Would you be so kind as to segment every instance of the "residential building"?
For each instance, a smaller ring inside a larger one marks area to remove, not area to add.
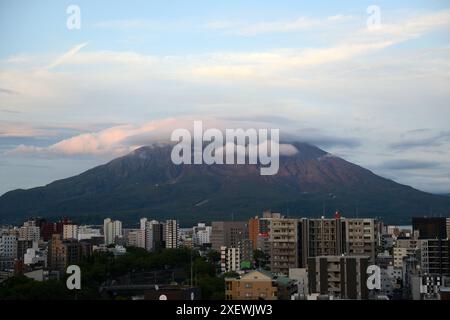
[[[36,225],[34,220],[33,222],[32,220],[24,223],[24,224],[19,230],[19,238],[24,240],[39,241],[40,237],[40,227]]]
[[[378,239],[378,225],[376,219],[345,219],[345,253],[351,256],[355,255],[356,256],[369,256],[371,264],[374,263],[377,255]]]
[[[321,256],[308,258],[308,274],[309,292],[316,293],[340,299],[368,299],[368,290],[366,285],[367,277],[366,271],[369,264],[369,256]]]
[[[5,233],[0,236],[0,270],[11,269],[14,267],[14,262],[17,256],[17,237],[14,235],[10,235]]]
[[[230,272],[234,271],[235,272],[240,271],[241,259],[241,253],[239,248],[237,247],[230,247],[222,246],[220,251],[221,255],[221,270],[224,274],[226,272]]]
[[[168,248],[178,248],[180,245],[180,229],[179,224],[177,220],[167,220],[164,226],[165,240],[165,247]]]
[[[248,221],[222,221],[220,222],[212,222],[212,228],[211,237],[212,249],[219,251],[222,246],[231,247],[238,247],[239,242],[244,239],[248,239]]]
[[[432,274],[444,276],[450,276],[450,239],[435,239],[433,240],[429,239],[427,240],[421,240],[421,248],[420,252],[421,256],[421,269],[424,274]]]
[[[54,234],[49,244],[48,255],[48,265],[50,269],[62,272],[70,265],[79,263],[83,257],[90,255],[92,250],[92,246],[88,243],[84,242],[79,242],[73,239],[63,240],[60,234]]]
[[[270,272],[259,270],[255,270],[236,278],[225,278],[225,300],[286,300],[290,299],[292,295],[296,293],[297,288],[294,280],[289,279],[286,277],[279,277]]]
[[[300,264],[300,248],[299,244],[300,238],[300,231],[299,233],[300,223],[298,219],[271,219],[270,222],[269,242],[270,266],[270,270],[274,273],[288,275],[290,268],[298,268]]]
[[[193,226],[193,241],[195,246],[200,247],[206,244],[210,244],[211,242],[211,237],[212,227],[208,226],[204,223],[198,223],[197,226]]]
[[[104,241],[105,245],[109,245],[115,243],[117,237],[122,237],[122,225],[121,221],[117,220],[112,220],[108,218],[104,220],[104,228],[103,226]]]
[[[74,224],[65,224],[67,225],[63,225],[63,239],[74,239],[78,240],[78,225]]]
[[[98,238],[102,236],[101,234],[101,230],[92,226],[79,226],[78,229],[78,239],[79,241],[83,240],[87,240],[95,238]]]

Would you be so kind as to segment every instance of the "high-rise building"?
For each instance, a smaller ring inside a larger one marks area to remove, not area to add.
[[[39,241],[40,237],[40,227],[36,225],[36,221],[34,220],[31,220],[24,222],[23,226],[19,229],[19,238],[24,240]]]
[[[221,253],[221,271],[224,272],[239,271],[241,262],[240,258],[241,256],[240,249],[235,247],[230,247],[222,246],[220,251]]]
[[[17,238],[15,235],[5,234],[0,235],[0,270],[13,268],[15,259],[17,258]]]
[[[156,250],[160,249],[164,247],[164,238],[167,237],[167,234],[164,234],[166,230],[163,223],[161,223],[155,220],[147,221],[146,224],[145,241],[147,250]],[[179,229],[178,222],[176,222],[177,226],[175,230],[177,232],[176,237],[178,238],[177,243],[175,247],[179,247]]]
[[[79,229],[78,225],[72,224],[65,224],[67,225],[63,225],[63,239],[78,239],[78,233]]]
[[[248,239],[248,221],[222,221],[220,222],[212,222],[211,242],[213,249],[219,251],[222,246],[231,247],[238,247],[239,242],[244,239]]]
[[[303,243],[308,245],[308,249],[305,253],[307,252],[309,257],[323,256],[328,255],[341,255],[345,249],[345,225],[343,221],[345,219],[337,218],[321,218],[319,219],[303,219],[304,224],[303,229],[309,238]]]
[[[365,256],[369,256],[371,263],[375,263],[375,259],[377,255],[378,239],[378,225],[376,220],[372,219],[345,219],[345,236],[346,242],[345,247],[345,251],[347,255]]]
[[[257,217],[249,219],[248,225],[249,231],[249,238],[252,242],[253,248],[255,251],[258,247],[258,237],[260,233],[260,223],[259,225],[260,219]]]
[[[12,258],[16,258],[17,254],[17,240],[16,236],[12,235],[4,234],[0,236],[0,256],[3,257]]]
[[[413,231],[419,231],[419,239],[446,239],[447,235],[446,218],[440,217],[414,217],[412,220],[413,227]]]
[[[434,274],[439,275],[450,276],[450,239],[428,239],[421,241],[421,269],[423,273],[428,274]]]
[[[78,229],[78,240],[88,240],[94,238],[98,238],[102,236],[99,228],[95,228],[91,226],[79,226]]]
[[[126,245],[132,247],[146,248],[145,247],[145,231],[144,231],[140,229],[132,229],[130,230],[124,231],[124,236],[126,239]]]
[[[179,224],[177,220],[167,220],[164,226],[165,242],[165,247],[168,248],[178,248],[180,245],[180,235]]]
[[[420,242],[422,241],[414,238],[399,238],[395,241],[395,245],[393,248],[393,252],[394,268],[403,268],[403,261],[405,257],[409,256],[413,256],[420,248]]]
[[[210,244],[211,242],[211,237],[212,227],[208,226],[204,223],[198,223],[198,225],[193,227],[193,241],[195,246],[202,246],[206,244]]]
[[[450,238],[450,218],[447,218],[446,221],[446,232],[447,238]]]
[[[35,243],[37,248],[37,242],[30,240],[18,239],[17,242],[17,259],[20,259],[18,260],[23,261],[25,253],[28,251],[26,250],[33,247],[33,243]]]
[[[342,299],[368,299],[368,291],[366,283],[367,279],[366,271],[369,264],[369,256],[320,256],[308,258],[308,276],[309,292],[316,293]]]
[[[270,268],[273,273],[288,275],[290,268],[298,268],[300,263],[301,256],[300,255],[300,246],[299,242],[301,238],[300,227],[300,222],[296,219],[282,219],[271,219],[269,229],[269,242]]]
[[[241,263],[242,262],[244,262],[248,264],[246,265],[251,265],[253,261],[253,245],[252,240],[248,239],[244,239],[239,242],[238,246],[240,250]]]
[[[140,218],[140,228],[144,243],[144,248],[150,251],[155,250],[162,247],[165,237],[165,233],[164,224],[161,223],[155,220],[150,221],[146,218]]]
[[[105,245],[109,245],[115,243],[116,241],[116,237],[122,237],[122,225],[121,221],[117,220],[112,220],[108,218],[104,220],[104,226],[103,230],[104,238]]]
[[[48,255],[48,265],[51,270],[55,270],[57,271],[64,272],[67,266],[80,263],[81,259],[86,256],[91,255],[92,247],[89,243],[85,242],[79,242],[74,239],[63,240],[60,234],[54,234],[49,244]]]

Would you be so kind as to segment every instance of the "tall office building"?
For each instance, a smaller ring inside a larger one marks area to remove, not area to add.
[[[213,250],[220,251],[221,246],[232,247],[238,247],[239,242],[244,239],[248,239],[248,221],[223,221],[219,222],[212,222],[211,241]]]
[[[180,235],[179,224],[177,220],[167,220],[164,226],[165,242],[165,247],[168,248],[178,248],[180,245]]]
[[[366,271],[369,264],[369,256],[319,256],[317,257],[308,258],[308,277],[309,291],[312,293],[318,293],[322,295],[328,295],[335,298],[346,299],[368,299],[368,291],[366,283],[367,279]]]
[[[414,217],[412,220],[413,227],[413,231],[419,231],[419,239],[447,239],[446,221],[447,223],[446,218],[436,217]]]
[[[103,229],[104,239],[105,245],[109,245],[115,243],[116,239],[116,237],[122,237],[122,225],[121,221],[117,220],[112,220],[108,218],[104,220],[104,225]]]

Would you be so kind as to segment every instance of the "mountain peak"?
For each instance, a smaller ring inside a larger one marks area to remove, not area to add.
[[[365,169],[307,143],[297,142],[284,142],[296,148],[297,152],[281,156],[278,174],[271,176],[261,176],[257,165],[173,165],[170,156],[173,145],[160,143],[139,148],[127,155],[73,177],[53,182],[46,186],[32,189],[11,191],[0,197],[0,222],[18,222],[29,216],[57,217],[64,216],[76,217],[80,221],[97,222],[108,215],[126,221],[134,221],[143,215],[159,219],[171,217],[189,223],[208,217],[212,220],[227,219],[232,211],[236,218],[244,219],[257,214],[268,208],[282,212],[289,209],[291,216],[320,216],[324,209],[331,214],[337,210],[343,212],[344,216],[352,216],[357,210],[360,216],[379,216],[390,222],[405,223],[413,215],[421,215],[432,206],[435,214],[445,214],[450,208],[450,198],[428,194],[380,177]]]

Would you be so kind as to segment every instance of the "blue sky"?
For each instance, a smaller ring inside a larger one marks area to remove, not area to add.
[[[447,1],[165,1],[45,1],[2,0],[0,4],[0,186],[0,194],[12,189],[33,187],[75,174],[169,134],[167,129],[189,124],[192,119],[203,119],[213,126],[271,126],[310,142],[394,180],[431,192],[450,192],[450,89],[450,5]],[[81,30],[69,30],[66,26],[68,5],[77,5],[81,11]],[[380,10],[380,29],[369,29],[367,8],[375,4]]]

